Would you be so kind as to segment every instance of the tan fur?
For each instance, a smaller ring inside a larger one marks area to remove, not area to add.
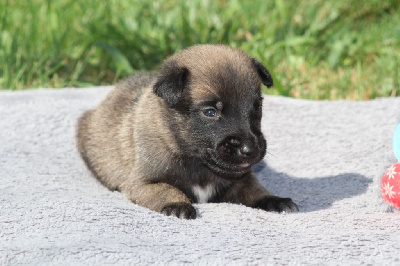
[[[213,73],[217,73],[224,68],[228,57],[229,59],[229,64],[234,68],[243,76],[247,76],[255,80],[259,79],[252,70],[251,72],[251,59],[242,51],[224,46],[217,46],[206,45],[202,46],[197,46],[198,49],[192,50],[185,50],[175,56],[175,58],[189,69],[188,70],[197,74],[193,77],[192,84],[193,88],[190,92],[194,102],[202,101],[215,95],[216,91],[213,87],[214,85],[209,78]],[[227,87],[226,89],[234,92],[232,88]],[[186,59],[190,56],[190,60]]]
[[[129,79],[119,84],[97,108],[91,111],[87,111],[79,121],[78,138],[78,148],[81,153],[86,152],[91,159],[94,170],[98,173],[97,177],[111,190],[120,190],[129,194],[132,185],[137,183],[138,178],[147,178],[143,176],[132,176],[139,172],[146,172],[146,168],[155,165],[163,166],[164,162],[159,158],[169,159],[169,151],[178,152],[177,148],[166,124],[163,118],[164,104],[160,98],[153,94],[150,86],[144,90],[143,96],[135,108],[125,102],[131,102],[135,97],[135,91],[128,87]],[[126,104],[125,108],[119,109],[115,107]],[[158,157],[152,156],[156,152]],[[147,107],[151,107],[150,112]],[[132,199],[134,201],[141,201]]]

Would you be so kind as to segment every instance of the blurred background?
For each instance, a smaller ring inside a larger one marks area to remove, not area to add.
[[[0,0],[0,88],[13,90],[54,87],[82,87],[113,84],[120,79],[138,72],[156,70],[163,59],[179,50],[192,45],[204,43],[226,44],[243,50],[263,63],[273,74],[275,87],[264,92],[271,94],[310,99],[343,99],[358,100],[400,95],[400,0],[336,0],[332,1],[314,0],[242,0],[198,0],[182,1],[162,0],[157,1],[135,0]]]

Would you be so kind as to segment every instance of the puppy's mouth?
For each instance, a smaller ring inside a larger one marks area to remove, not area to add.
[[[251,170],[251,166],[259,162],[261,159],[256,159],[251,161],[231,162],[227,162],[223,160],[219,159],[216,153],[213,149],[207,149],[207,157],[205,163],[210,169],[223,177],[230,179],[240,179],[243,175],[247,173]]]
[[[250,166],[252,164],[248,163],[242,163],[238,165],[237,166],[241,168],[246,168]]]

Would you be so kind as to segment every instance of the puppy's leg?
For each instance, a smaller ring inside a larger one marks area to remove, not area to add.
[[[168,216],[175,216],[179,218],[190,219],[196,218],[196,211],[189,200],[184,193],[172,186],[168,184],[164,183],[156,183],[152,184],[136,184],[122,189],[122,192],[128,196],[128,199],[137,204]]]
[[[249,176],[244,178],[244,179],[236,182],[233,186],[229,188],[223,199],[224,201],[241,204],[250,207],[262,209],[267,211],[282,212],[298,212],[299,210],[296,204],[289,198],[283,198],[271,195],[259,182],[254,173],[249,173]]]

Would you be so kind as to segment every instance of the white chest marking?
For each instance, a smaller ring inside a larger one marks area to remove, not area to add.
[[[200,186],[196,185],[192,187],[193,192],[196,197],[197,197],[198,203],[206,203],[213,195],[215,191],[214,186],[210,184],[205,187],[204,188]]]

